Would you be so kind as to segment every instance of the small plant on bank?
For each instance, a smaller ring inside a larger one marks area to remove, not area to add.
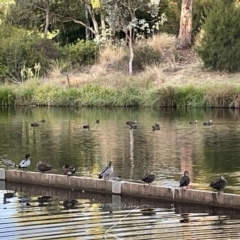
[[[212,10],[208,13],[207,18],[203,27],[203,35],[200,41],[200,46],[196,46],[196,51],[202,60],[206,68],[210,68],[214,70],[223,70],[231,72],[240,71],[240,26],[239,24],[240,8],[233,3],[228,1],[216,0],[215,5]]]

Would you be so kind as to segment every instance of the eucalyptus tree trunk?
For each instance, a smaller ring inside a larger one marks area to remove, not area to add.
[[[47,36],[49,25],[49,21],[50,9],[50,5],[49,0],[46,0],[45,13],[45,21],[44,34],[44,38],[47,38]]]
[[[132,36],[133,30],[132,32],[132,27],[130,27],[129,32],[129,40],[128,42],[130,54],[129,63],[129,75],[132,75],[133,71],[133,67],[132,69],[134,55],[133,48],[133,41]]]
[[[180,26],[178,38],[176,44],[176,49],[177,49],[181,50],[190,48],[192,43],[192,10],[193,0],[182,0],[181,9]]]
[[[85,36],[86,40],[89,40],[90,38],[90,32],[89,28],[90,26],[89,15],[87,5],[85,2],[85,15],[86,23],[87,27],[85,27]]]

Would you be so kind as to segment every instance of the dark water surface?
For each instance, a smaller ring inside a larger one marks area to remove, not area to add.
[[[191,179],[191,188],[209,190],[209,183],[220,174],[224,174],[228,182],[225,192],[240,193],[240,115],[239,110],[223,109],[160,109],[140,108],[136,109],[130,108],[116,108],[112,109],[102,108],[37,108],[29,107],[25,108],[0,108],[0,155],[8,154],[9,158],[18,163],[22,160],[26,153],[30,153],[32,164],[29,170],[36,171],[36,163],[40,160],[51,164],[54,168],[53,173],[61,173],[61,167],[67,162],[77,167],[77,175],[97,178],[99,171],[112,159],[114,166],[114,176],[119,175],[126,179],[138,180],[147,172],[153,170],[157,176],[155,185],[178,186],[179,179],[184,170],[189,170]],[[130,130],[126,124],[126,120],[138,120],[138,128]],[[46,123],[40,123],[40,127],[31,127],[31,123],[42,119],[46,119]],[[152,125],[156,122],[161,124],[161,131],[152,131]],[[214,121],[212,126],[203,126],[203,122],[210,119]],[[198,119],[198,124],[190,125],[189,121]],[[90,124],[90,129],[83,129],[83,124]],[[94,123],[96,119],[100,120],[99,124]]]
[[[240,239],[240,211],[187,204],[172,203],[166,201],[124,197],[113,195],[105,195],[89,193],[82,190],[76,191],[23,184],[11,183],[7,182],[5,188],[9,190],[0,190],[0,240],[15,240],[32,239],[36,240],[49,239],[84,240],[106,239],[137,240],[146,240],[173,239],[180,240],[227,239]],[[78,200],[74,207],[63,207],[63,200]],[[38,198],[44,196],[53,196],[50,202],[41,202]],[[1,186],[5,184],[1,182]]]

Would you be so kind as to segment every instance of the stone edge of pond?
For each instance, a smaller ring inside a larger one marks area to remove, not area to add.
[[[86,177],[70,176],[56,174],[14,170],[6,170],[0,168],[0,179],[6,181],[22,183],[33,184],[56,187],[74,189],[81,189],[102,193],[126,195],[136,197],[136,196],[148,198],[160,199],[183,202],[188,202],[198,204],[202,204],[232,208],[240,208],[240,195],[234,194],[222,193],[189,189],[187,190],[179,188],[166,187],[126,181],[112,181],[100,179],[95,179]]]

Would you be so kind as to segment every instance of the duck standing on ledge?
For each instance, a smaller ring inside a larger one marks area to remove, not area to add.
[[[110,161],[108,166],[102,169],[102,170],[99,175],[99,179],[105,178],[103,179],[109,179],[109,178],[113,171],[112,161]]]
[[[222,190],[227,184],[227,182],[223,175],[220,175],[220,177],[216,179],[212,182],[211,182],[209,186],[219,191],[220,194],[220,190]]]
[[[127,120],[126,125],[136,125],[137,123],[137,121],[128,121]]]
[[[37,168],[41,173],[46,172],[51,170],[53,168],[48,164],[44,163],[41,161],[37,163]]]
[[[29,167],[31,163],[30,158],[30,154],[26,154],[25,157],[25,159],[21,161],[19,165],[18,166],[19,169],[27,169]]]
[[[160,124],[156,123],[152,126],[152,131],[159,130],[160,130]]]
[[[203,122],[203,125],[212,125],[212,120],[210,120],[206,122]]]
[[[151,183],[156,179],[156,175],[152,172],[148,173],[147,174],[143,176],[141,180],[144,182],[149,184],[150,186],[150,182]]]
[[[7,156],[7,154],[6,154],[2,156],[1,159],[2,164],[6,166],[7,170],[9,167],[16,167],[16,164],[11,160],[6,158]]]
[[[62,167],[63,173],[68,176],[74,175],[73,174],[76,172],[76,168],[68,164],[66,164]]]
[[[180,187],[184,188],[182,187],[184,187],[188,188],[189,182],[190,184],[190,179],[188,171],[184,171],[184,175],[181,177],[180,182]]]

